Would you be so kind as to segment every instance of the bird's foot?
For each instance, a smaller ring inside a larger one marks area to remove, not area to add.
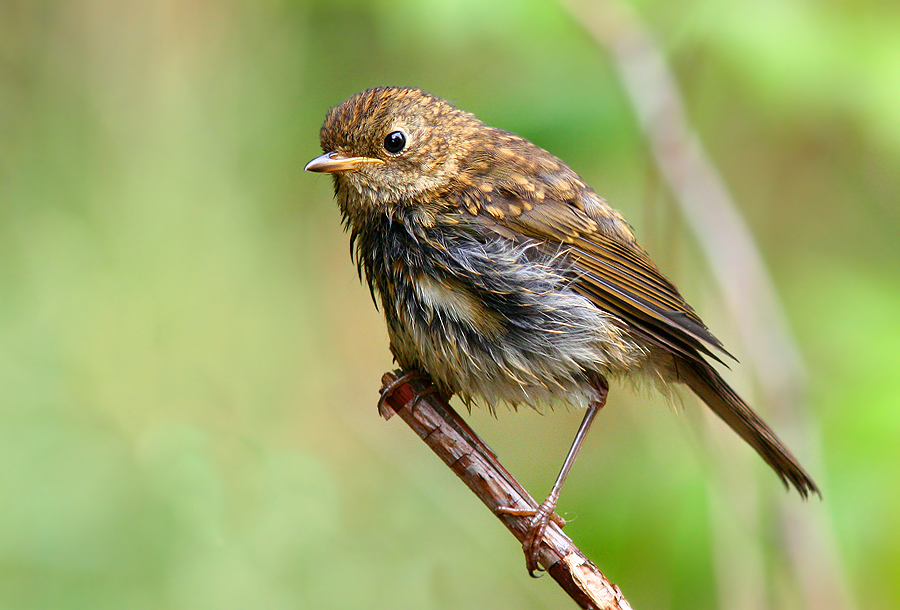
[[[527,570],[532,577],[537,578],[543,569],[538,562],[541,544],[547,527],[551,521],[561,528],[565,526],[566,521],[554,512],[558,501],[554,498],[549,497],[536,509],[501,508],[498,512],[511,515],[532,517],[529,529],[523,542],[523,551],[525,555]]]
[[[381,394],[377,405],[379,414],[386,420],[390,419],[395,413],[393,408],[387,404],[387,400],[392,396],[394,392],[402,386],[413,380],[423,380],[424,388],[417,392],[402,408],[411,408],[418,404],[424,396],[437,393],[438,389],[428,375],[420,371],[414,370],[413,371],[405,372],[383,386],[380,392]]]

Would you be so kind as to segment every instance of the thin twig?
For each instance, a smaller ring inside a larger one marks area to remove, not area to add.
[[[419,436],[494,514],[520,542],[524,542],[530,530],[531,519],[528,515],[512,514],[508,510],[527,512],[537,510],[538,504],[504,467],[490,449],[444,399],[434,394],[424,394],[416,403],[413,399],[426,388],[418,381],[412,380],[396,388],[384,401],[380,413],[387,419],[396,413]],[[596,610],[630,610],[631,607],[617,586],[610,582],[561,530],[558,524],[565,522],[555,515],[547,529],[540,548],[539,561],[551,576],[581,608]],[[395,374],[386,373],[382,379],[383,387],[398,379]]]
[[[773,282],[758,247],[726,185],[691,126],[677,82],[658,42],[633,9],[619,0],[561,0],[563,4],[598,45],[609,54],[646,139],[656,165],[705,254],[746,347],[749,364],[755,369],[763,398],[780,421],[779,429],[789,428],[789,436],[802,442],[807,461],[821,464],[804,406],[805,380],[804,365]],[[806,508],[801,519],[797,505],[780,501],[778,507],[783,530],[790,533],[786,551],[799,577],[808,608],[852,608],[832,533],[821,513]],[[746,571],[736,576],[745,581]],[[753,485],[748,479],[743,487]]]

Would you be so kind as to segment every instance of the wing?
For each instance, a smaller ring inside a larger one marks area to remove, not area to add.
[[[505,236],[515,238],[522,236],[535,240],[554,252],[563,249],[571,262],[575,276],[572,286],[574,290],[591,300],[597,307],[614,315],[626,322],[630,330],[690,359],[701,359],[699,352],[722,362],[709,348],[712,347],[733,359],[680,294],[677,288],[664,276],[634,239],[624,220],[581,182],[578,196],[567,201],[544,198],[536,201],[529,193],[517,198],[511,191],[495,190],[489,198],[475,197],[480,205],[468,205],[469,213],[475,211],[480,220]]]

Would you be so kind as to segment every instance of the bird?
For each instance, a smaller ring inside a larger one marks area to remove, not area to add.
[[[441,396],[457,395],[468,404],[544,407],[563,404],[586,410],[579,429],[547,499],[533,512],[530,531],[523,544],[527,569],[533,577],[540,569],[537,552],[565,481],[591,424],[606,402],[610,378],[649,382],[668,395],[678,386],[686,386],[760,455],[787,487],[792,485],[803,498],[822,492],[777,435],[728,384],[710,362],[734,359],[638,243],[629,223],[562,160],[523,137],[490,126],[446,100],[413,87],[374,87],[356,94],[329,110],[319,133],[323,154],[306,164],[305,170],[332,174],[334,191],[359,274],[385,318],[392,355],[403,372],[426,377]]]

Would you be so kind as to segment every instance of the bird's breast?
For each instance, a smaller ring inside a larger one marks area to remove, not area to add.
[[[396,221],[382,224],[378,231],[361,231],[356,239],[357,255],[371,289],[382,303],[394,356],[401,368],[426,370],[442,389],[469,397],[482,397],[489,403],[500,401],[537,405],[558,399],[579,404],[587,400],[582,389],[586,371],[609,371],[630,363],[639,351],[616,321],[570,288],[571,278],[562,257],[541,254],[537,248],[495,236],[461,232],[457,226],[438,226],[419,232]]]
[[[460,281],[444,278],[440,280],[421,271],[414,280],[414,286],[422,306],[430,315],[449,319],[477,330],[492,340],[499,340],[504,333],[504,323],[499,313],[487,307],[485,303]]]

